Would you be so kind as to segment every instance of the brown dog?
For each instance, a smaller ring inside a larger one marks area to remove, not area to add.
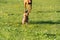
[[[28,18],[30,11],[31,13],[32,5],[32,0],[24,0],[24,13],[23,17],[22,24],[28,23]]]
[[[23,17],[22,24],[28,23],[28,16],[29,14],[27,9],[24,13]]]
[[[24,11],[27,10],[28,10],[29,14],[31,12],[32,6],[32,0],[24,0],[24,9],[25,7]]]

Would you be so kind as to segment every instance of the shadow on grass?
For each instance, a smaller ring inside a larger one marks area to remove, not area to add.
[[[56,22],[50,21],[30,21],[30,24],[60,24],[60,21]]]
[[[37,13],[49,13],[54,12],[56,11],[37,11]]]
[[[53,12],[60,13],[59,9],[58,11],[37,11],[37,13],[52,13]]]
[[[56,34],[45,33],[44,35],[46,35],[46,37],[51,38],[56,38]]]
[[[60,11],[55,11],[58,13],[60,13]]]
[[[0,3],[9,3],[5,0],[0,0]]]

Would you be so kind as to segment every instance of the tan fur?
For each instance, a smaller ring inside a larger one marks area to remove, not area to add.
[[[24,13],[23,17],[22,24],[28,23],[28,18],[30,11],[31,13],[32,5],[32,0],[24,0]]]
[[[29,13],[27,12],[25,12],[23,16],[22,24],[28,23],[28,17]]]
[[[31,11],[32,7],[32,0],[24,0],[24,9],[25,7],[24,11],[27,10],[28,10],[29,14]],[[30,2],[31,4],[29,4]]]

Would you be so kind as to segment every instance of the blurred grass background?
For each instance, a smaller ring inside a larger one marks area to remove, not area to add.
[[[60,0],[33,0],[32,10],[29,16],[29,23],[27,26],[26,24],[24,25],[21,24],[21,22],[24,10],[23,12],[24,8],[23,3],[23,0],[0,0],[0,40],[60,40]]]

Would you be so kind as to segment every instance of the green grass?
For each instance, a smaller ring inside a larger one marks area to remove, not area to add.
[[[29,24],[22,25],[21,23],[24,10],[23,12],[24,8],[23,3],[23,0],[0,0],[0,40],[60,40],[60,0],[33,0],[33,3],[32,10],[29,16]]]

